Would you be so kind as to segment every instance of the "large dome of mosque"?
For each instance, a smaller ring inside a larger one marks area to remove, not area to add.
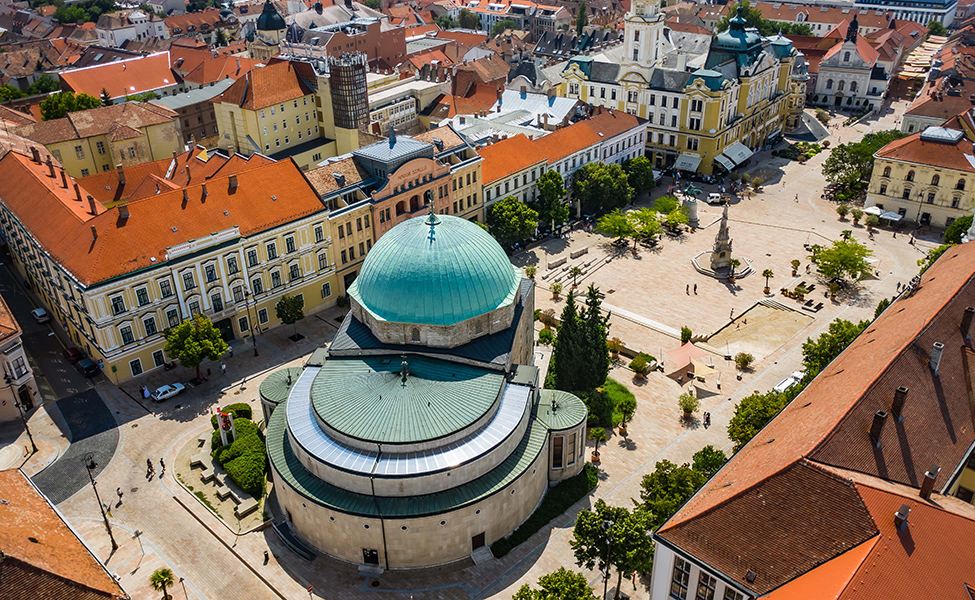
[[[436,215],[431,217],[409,219],[383,235],[368,254],[358,277],[347,292],[377,319],[391,322],[425,325],[448,326],[482,315],[512,302],[520,289],[521,273],[512,264],[499,244],[481,227],[465,219],[446,215]]]

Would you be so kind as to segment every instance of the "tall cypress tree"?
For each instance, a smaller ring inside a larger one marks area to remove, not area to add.
[[[601,312],[601,301],[598,288],[591,284],[587,291],[586,309],[580,314],[584,330],[584,347],[583,370],[579,389],[586,390],[594,389],[603,385],[608,375],[610,367],[610,354],[606,343],[609,325],[608,323],[609,315],[603,316]]]
[[[580,376],[584,373],[586,356],[585,347],[585,332],[584,325],[576,306],[574,292],[570,291],[566,299],[566,303],[561,315],[561,320],[553,347],[553,364],[555,376],[556,388],[566,391],[576,391],[584,388],[580,387],[582,380]]]

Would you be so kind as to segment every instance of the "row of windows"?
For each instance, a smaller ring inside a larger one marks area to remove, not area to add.
[[[275,142],[275,147],[280,149],[281,145],[281,139],[276,137]],[[286,145],[290,144],[290,136],[284,136],[284,144]],[[297,133],[299,140],[303,139],[304,135],[300,129]],[[270,151],[271,147],[269,142],[265,142],[265,150]],[[311,128],[307,128],[307,136],[312,137],[312,132]],[[317,125],[314,130],[317,135],[320,129]],[[315,160],[320,160],[320,154],[319,154],[317,159]],[[265,130],[265,135],[267,133]]]
[[[281,103],[278,107],[281,113],[285,113],[285,104]],[[275,115],[276,106],[271,106],[269,110],[271,115]],[[266,115],[264,108],[260,112],[261,119],[264,119]],[[302,98],[303,104],[305,106],[307,106],[308,102],[307,96]],[[298,108],[299,104],[296,98],[293,102],[294,108]]]
[[[355,260],[356,256],[355,251],[355,247],[351,246],[346,250],[341,250],[341,264],[345,265],[349,261]],[[359,252],[359,256],[362,257],[371,249],[371,239],[367,239],[365,242],[361,242],[358,244]]]
[[[339,224],[338,229],[338,235],[339,239],[344,239],[346,235],[351,236],[352,234],[352,224],[351,220],[343,225]],[[366,214],[364,216],[356,219],[356,230],[360,232],[370,227],[369,216],[370,215]]]
[[[959,190],[964,190],[966,185],[966,178],[960,178],[955,184],[954,189]],[[911,182],[915,181],[916,173],[914,170],[910,170],[905,177],[905,181]],[[933,174],[930,185],[935,186],[940,186],[940,174]],[[882,177],[890,178],[891,174],[891,167],[887,165],[884,169]]]
[[[920,191],[917,200],[919,203],[923,198],[927,204],[934,204],[936,199],[936,192],[928,192],[926,198],[924,196],[924,192]],[[902,191],[901,198],[905,200],[911,200],[912,193],[912,189],[906,186]],[[960,208],[961,197],[955,197],[951,199],[950,208]],[[881,195],[887,195],[888,188],[886,183],[881,183],[878,192]]]
[[[287,119],[281,120],[282,129],[288,129],[288,123]],[[295,125],[300,126],[301,122],[301,118],[300,115],[295,116]],[[277,122],[272,123],[272,128],[273,132],[278,132],[279,130]],[[268,127],[263,125],[263,133],[265,136],[268,135]],[[306,123],[310,120],[310,116],[308,112],[304,113]],[[317,111],[313,111],[315,114],[316,119],[317,117]]]
[[[678,600],[687,600],[690,586],[691,563],[677,556],[675,559],[670,590],[670,596]],[[703,571],[699,573],[694,600],[715,600],[715,593],[718,581],[716,577]],[[723,600],[743,600],[744,595],[727,585],[724,592]]]

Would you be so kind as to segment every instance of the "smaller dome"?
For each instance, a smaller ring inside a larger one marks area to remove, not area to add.
[[[263,31],[274,31],[286,29],[286,24],[284,19],[275,9],[270,0],[266,0],[261,14],[258,18],[256,24],[256,29]]]

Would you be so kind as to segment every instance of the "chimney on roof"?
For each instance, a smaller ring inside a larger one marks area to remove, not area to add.
[[[68,189],[68,185],[66,177],[66,174],[63,168],[60,168],[60,173],[62,185],[64,189]]]
[[[187,184],[189,184],[191,180],[191,175],[190,166],[188,163],[186,167]]]
[[[36,147],[32,146],[30,148],[32,154],[32,158],[35,163],[40,164],[41,164],[41,161],[39,151]]]
[[[237,189],[238,184],[237,174],[231,174],[229,180],[229,186],[231,190]]]
[[[894,518],[894,522],[896,527],[900,530],[904,530],[906,527],[909,515],[911,510],[909,506],[904,503],[895,513]]]
[[[97,238],[97,230],[95,226],[91,225],[90,227],[92,235],[92,241],[95,241]]]
[[[206,183],[202,183],[202,198],[204,201],[208,194]]]
[[[119,205],[119,219],[126,219],[130,216],[129,210],[126,203],[122,203],[124,204]]]
[[[184,207],[188,201],[189,197],[188,196],[188,190],[184,188],[182,191],[183,197],[183,199],[182,199]]]
[[[80,189],[79,185],[76,183],[74,183],[74,187],[76,198],[77,201],[81,202],[82,200]]]
[[[895,391],[893,401],[891,407],[891,412],[898,421],[902,419],[903,415],[902,414],[905,401],[910,389],[904,386],[899,386]]]
[[[874,414],[872,423],[869,434],[872,441],[876,447],[880,446],[881,433],[888,414],[887,412],[880,410]]]
[[[46,164],[49,170],[49,177],[54,178],[55,176],[55,172],[53,162],[50,154],[49,156],[48,154]]]
[[[89,212],[93,215],[97,215],[96,203],[94,197],[91,195],[86,195],[89,203]]]
[[[116,167],[118,175],[119,183],[120,186],[126,184],[126,179],[123,166],[120,162]]]
[[[927,471],[925,472],[919,494],[921,498],[928,500],[934,488],[935,483],[941,469],[938,465],[931,465]]]
[[[934,342],[931,353],[930,360],[930,366],[936,375],[938,374],[940,362],[944,348],[944,344],[940,342]]]
[[[975,307],[967,307],[964,312],[961,324],[961,331],[967,342],[970,338],[970,331],[973,319],[975,316]]]

